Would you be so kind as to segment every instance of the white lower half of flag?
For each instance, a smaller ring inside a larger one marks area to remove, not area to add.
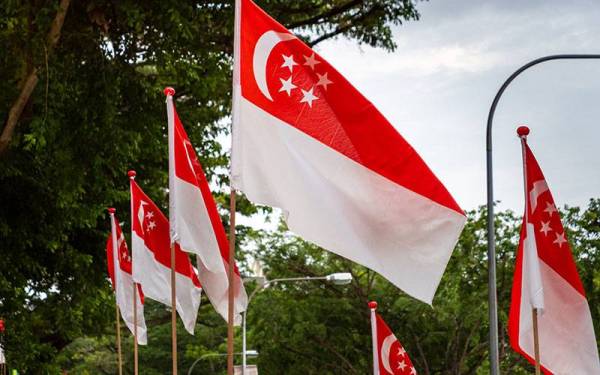
[[[465,216],[432,201],[387,179],[255,106],[243,97],[239,97],[235,114],[243,123],[236,122],[233,135],[232,178],[234,187],[243,191],[253,202],[282,208],[287,216],[287,224],[292,231],[309,241],[378,272],[407,293],[427,303],[431,303],[436,289],[466,220]]]
[[[156,261],[153,254],[145,245],[142,239],[134,233],[132,233],[133,263],[133,276],[135,281],[142,285],[145,296],[171,307],[171,268],[164,265]],[[194,333],[197,315],[201,300],[201,293],[202,289],[197,287],[190,278],[176,272],[176,309],[186,329],[190,334]]]
[[[176,214],[178,218],[177,230],[180,246],[183,250],[194,253],[198,256],[199,260],[197,265],[199,278],[205,292],[217,312],[226,319],[228,315],[228,277],[227,273],[228,265],[220,252],[218,243],[199,188],[175,176],[175,183],[177,208]],[[246,309],[247,297],[239,275],[235,274],[234,297],[234,323],[238,326],[241,322],[241,313]]]
[[[137,318],[137,331],[138,343],[142,345],[147,345],[147,331],[144,316],[144,307],[133,281],[132,275],[125,272],[117,267],[117,271],[115,274],[117,287],[116,288],[116,298],[122,318],[130,331],[134,334],[134,304],[133,306],[134,291],[135,289]]]
[[[544,294],[544,312],[538,315],[538,325],[541,365],[556,374],[582,375],[587,374],[600,374],[597,345],[591,316],[587,300],[563,278],[544,262],[540,258],[539,267]],[[523,285],[521,291],[519,326],[519,347],[532,358],[534,357],[534,344],[532,310],[530,290],[527,286]],[[527,257],[523,257],[523,283],[529,278],[528,274]]]
[[[198,262],[198,271],[200,279],[206,294],[215,309],[223,318],[227,320],[228,314],[228,283],[227,264],[223,264],[223,272],[214,272],[210,271],[203,266],[201,262]],[[234,273],[234,325],[241,325],[241,313],[245,311],[247,306],[247,296],[240,276]]]
[[[533,224],[527,222],[526,227],[526,236],[524,244],[524,267],[527,267],[527,272],[524,272],[524,282],[527,286],[529,290],[530,302],[531,307],[542,310],[544,307],[544,292],[542,279],[540,269],[540,260],[538,255],[535,234],[535,230]]]
[[[183,250],[197,254],[200,258],[205,268],[213,272],[218,273],[223,270],[223,261],[210,219],[200,190],[197,186],[193,185],[174,175],[174,191],[173,198],[175,205],[170,214],[176,221],[176,225],[177,241]],[[204,281],[200,281],[204,286]]]

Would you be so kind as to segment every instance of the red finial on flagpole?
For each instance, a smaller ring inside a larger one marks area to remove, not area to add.
[[[108,208],[109,215],[110,214],[114,214],[116,211],[116,209],[112,207]]]
[[[376,309],[378,305],[377,302],[373,301],[370,301],[368,304],[369,308],[373,310],[375,310]]]
[[[130,170],[129,172],[128,170],[128,175],[130,179],[134,179],[136,176],[136,172],[134,170]]]
[[[517,129],[517,133],[519,136],[520,137],[525,137],[530,134],[530,129],[526,126],[519,126]]]
[[[163,92],[167,96],[173,96],[175,94],[175,90],[171,87],[166,87]]]

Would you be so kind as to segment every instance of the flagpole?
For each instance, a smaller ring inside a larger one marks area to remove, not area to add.
[[[122,375],[122,356],[121,347],[120,326],[120,319],[119,308],[116,299],[115,300],[116,322],[116,335],[117,343],[118,361],[118,365],[119,375]]]
[[[137,297],[136,284],[137,283],[133,282],[133,308],[134,318],[133,316],[134,322],[134,375],[138,375],[138,332],[137,309]]]
[[[526,152],[527,136],[530,131],[528,127],[524,126],[520,126],[517,130],[517,133],[521,141],[522,150],[523,170],[524,188],[525,210],[524,217],[525,215],[525,226],[527,229],[529,213],[527,182],[527,163]],[[532,310],[533,336],[534,340],[535,374],[540,375],[541,373],[539,344],[538,321],[538,309],[533,306]]]
[[[115,219],[114,214],[115,216],[116,209],[111,207],[108,210],[110,216],[111,224],[111,239],[113,247],[111,256],[113,260],[113,267],[114,283],[113,285],[115,292],[116,320],[117,336],[118,362],[119,368],[119,375],[122,375],[122,353],[121,348],[120,325],[120,319],[118,301],[117,295],[118,291],[117,284],[118,286],[118,243],[116,239]],[[114,255],[117,254],[117,257]]]
[[[235,228],[236,206],[236,192],[232,185],[230,195],[230,220],[229,235],[228,284],[228,340],[227,344],[228,362],[228,375],[234,375],[234,326],[233,322],[234,314],[234,290],[233,286],[234,282],[234,260],[236,235]]]
[[[176,309],[176,286],[175,249],[176,233],[174,221],[174,201],[173,197],[174,185],[174,160],[172,156],[174,144],[174,122],[173,97],[175,90],[171,87],[166,87],[163,92],[166,96],[168,123],[169,173],[169,213],[170,219],[171,255],[171,310],[172,348],[172,374],[177,375],[177,346]]]
[[[176,316],[176,295],[175,260],[175,246],[173,242],[171,242],[171,310],[172,308],[171,315],[172,341],[172,374],[177,375],[177,339]]]
[[[376,314],[377,302],[371,300],[368,304],[371,312],[370,316],[371,316],[372,341],[373,366],[373,375],[379,375],[379,357],[377,345],[378,345],[377,340],[378,342],[377,333],[377,327]]]

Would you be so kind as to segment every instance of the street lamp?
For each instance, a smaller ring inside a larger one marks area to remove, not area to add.
[[[242,349],[242,375],[245,375],[247,362],[246,354],[251,352],[246,350],[246,315],[252,298],[259,292],[267,288],[273,284],[285,282],[319,281],[320,280],[329,282],[335,285],[346,285],[352,282],[352,274],[348,272],[344,272],[342,273],[335,273],[324,276],[308,277],[282,278],[270,280],[267,280],[263,277],[260,278],[262,282],[259,282],[257,288],[253,290],[248,299],[246,309],[242,314],[242,331],[243,336],[242,341],[243,348]],[[259,278],[248,278],[248,280],[255,280]]]
[[[229,354],[225,353],[209,353],[203,355],[199,358],[193,362],[193,363],[190,367],[187,373],[187,375],[191,375],[193,369],[198,362],[204,359],[211,357],[225,357]],[[258,351],[256,350],[249,350],[245,353],[249,356],[254,357],[258,356]],[[234,353],[234,355],[241,355],[244,353]]]

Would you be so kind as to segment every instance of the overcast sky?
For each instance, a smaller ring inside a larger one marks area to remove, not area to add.
[[[485,125],[490,104],[499,86],[517,68],[530,60],[544,55],[560,53],[600,53],[600,0],[560,1],[556,0],[532,1],[459,1],[433,0],[417,4],[421,14],[421,21],[408,23],[395,29],[395,39],[399,47],[392,53],[366,47],[359,48],[354,42],[340,39],[323,43],[317,48],[320,54],[350,80],[388,119],[417,150],[465,210],[485,204]],[[600,59],[585,62],[577,61],[545,63],[525,73],[507,90],[497,110],[494,130],[495,198],[502,201],[500,207],[522,211],[523,197],[520,145],[515,130],[518,124],[527,124],[532,130],[529,143],[543,170],[558,205],[586,205],[590,197],[600,197]]]

